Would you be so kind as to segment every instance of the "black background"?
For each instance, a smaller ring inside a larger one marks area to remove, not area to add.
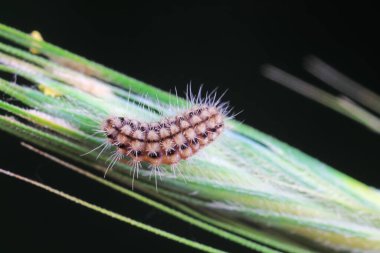
[[[168,91],[175,88],[183,91],[190,80],[194,87],[204,83],[209,90],[218,87],[229,90],[227,97],[238,111],[244,110],[237,118],[297,148],[368,184],[379,187],[378,164],[379,136],[360,125],[260,76],[260,65],[271,63],[329,90],[328,88],[305,73],[302,68],[302,57],[311,54],[317,55],[335,67],[380,94],[378,33],[379,21],[379,9],[369,2],[334,4],[317,1],[241,1],[191,1],[180,3],[125,1],[121,4],[110,1],[101,2],[57,1],[48,3],[8,1],[1,3],[0,22],[27,32],[37,29],[50,42]],[[0,190],[1,247],[16,252],[23,250],[32,250],[64,252],[82,250],[99,252],[120,250],[126,252],[193,252],[190,248],[134,228],[66,201],[41,190],[4,176],[0,176]],[[20,173],[136,219],[177,233],[192,239],[234,252],[245,252],[241,248],[179,221],[72,173],[19,147],[18,139],[0,132],[1,150],[0,167]]]

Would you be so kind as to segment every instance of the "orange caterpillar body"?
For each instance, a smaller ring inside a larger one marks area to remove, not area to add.
[[[159,122],[149,123],[141,122],[125,117],[111,117],[105,120],[102,127],[109,141],[112,145],[117,146],[117,151],[120,155],[130,157],[134,163],[146,162],[154,166],[167,165],[175,165],[181,160],[187,159],[193,155],[199,150],[213,141],[221,134],[224,128],[224,115],[223,110],[216,106],[196,105],[194,107],[177,116],[165,119]]]

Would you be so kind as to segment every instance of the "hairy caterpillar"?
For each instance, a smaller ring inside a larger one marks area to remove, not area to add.
[[[154,122],[143,122],[124,116],[112,116],[105,119],[102,124],[102,131],[105,135],[109,144],[116,147],[116,161],[125,156],[129,158],[130,163],[137,172],[141,165],[141,162],[145,162],[156,171],[162,165],[168,165],[175,167],[180,161],[188,159],[198,152],[199,150],[213,142],[223,131],[225,126],[225,121],[230,111],[228,107],[228,103],[221,103],[221,97],[217,99],[215,90],[202,99],[200,91],[195,98],[188,89],[188,101],[190,105],[187,109],[180,110],[178,114],[169,117],[165,117],[158,121]]]

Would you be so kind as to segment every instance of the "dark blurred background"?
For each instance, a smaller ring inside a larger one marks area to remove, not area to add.
[[[204,83],[209,90],[219,86],[223,90],[228,89],[227,98],[238,111],[243,110],[237,119],[269,134],[370,185],[380,187],[380,177],[378,173],[380,136],[360,125],[337,113],[263,78],[260,73],[260,65],[271,63],[329,90],[325,85],[305,73],[302,67],[303,56],[314,54],[374,91],[380,93],[379,62],[380,50],[378,37],[379,9],[369,2],[335,4],[316,1],[190,1],[186,3],[168,2],[124,1],[122,5],[112,1],[93,2],[63,1],[42,4],[35,1],[2,1],[0,13],[0,22],[27,32],[38,29],[47,41],[166,90],[176,87],[181,92],[191,80],[194,87]],[[29,250],[71,252],[81,249],[98,252],[121,250],[127,252],[194,252],[189,248],[134,228],[71,203],[21,182],[0,175],[0,209],[1,231],[0,244],[3,249],[14,252]],[[0,167],[25,175],[136,219],[177,233],[183,236],[233,252],[244,252],[245,250],[137,202],[81,177],[20,147],[18,139],[0,132],[1,150]]]

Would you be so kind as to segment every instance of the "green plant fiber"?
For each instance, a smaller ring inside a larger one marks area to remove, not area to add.
[[[188,161],[182,161],[175,176],[169,167],[162,166],[165,172],[162,176],[158,175],[158,191],[154,177],[150,178],[151,171],[145,165],[133,182],[135,191],[131,191],[133,170],[125,159],[115,163],[104,180],[101,176],[106,171],[113,148],[101,152],[105,138],[102,134],[96,134],[103,120],[110,115],[126,116],[144,121],[153,121],[187,107],[188,101],[79,56],[0,23],[0,71],[17,75],[23,79],[19,83],[0,78],[0,91],[20,103],[0,102],[0,129],[18,137],[41,150],[45,157],[56,161],[77,172],[111,188],[237,244],[259,252],[331,252],[335,251],[358,252],[380,252],[380,195],[378,191],[276,139],[251,127],[234,120],[227,120],[225,130],[220,138]],[[189,242],[170,234],[169,239],[192,246]],[[215,249],[197,245],[198,249],[211,252]],[[31,48],[38,50],[38,55],[27,52]],[[87,202],[75,201],[81,205],[89,207]],[[83,165],[87,170],[77,167],[72,163]],[[55,155],[65,158],[60,160]]]

